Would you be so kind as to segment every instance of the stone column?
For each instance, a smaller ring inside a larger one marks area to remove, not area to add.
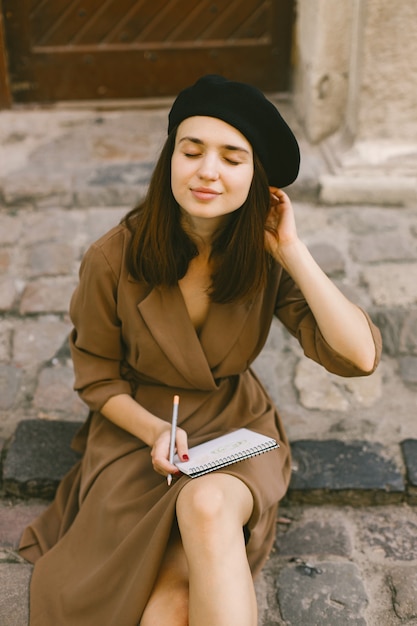
[[[309,141],[320,144],[331,172],[321,178],[321,200],[330,203],[368,203],[402,205],[414,205],[417,200],[417,2],[410,0],[298,0],[296,30],[294,88],[294,106]]]
[[[316,144],[338,130],[344,123],[348,93],[353,5],[351,0],[298,0],[295,34],[295,59],[293,100],[297,115],[302,122],[309,141]]]

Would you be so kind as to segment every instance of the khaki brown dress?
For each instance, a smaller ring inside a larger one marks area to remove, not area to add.
[[[276,264],[271,270],[267,286],[260,296],[244,304],[212,304],[199,336],[192,325],[179,286],[150,289],[132,278],[127,271],[126,256],[130,235],[124,226],[115,227],[88,250],[81,265],[79,285],[74,294],[70,309],[74,328],[70,337],[77,390],[90,409],[89,417],[74,440],[73,447],[83,453],[82,459],[63,480],[51,506],[24,531],[20,547],[22,556],[35,563],[30,590],[30,626],[137,626],[155,581],[175,517],[176,498],[189,477],[182,476],[168,489],[166,479],[152,470],[149,447],[102,416],[99,410],[110,397],[126,392],[155,415],[170,421],[174,393],[180,395],[179,425],[188,432],[190,446],[239,427],[247,427],[278,439],[281,448],[228,467],[225,471],[245,481],[254,496],[254,510],[245,530],[248,558],[254,577],[268,556],[274,537],[277,504],[286,492],[290,476],[290,452],[281,420],[272,402],[250,367],[265,343],[274,314],[298,339],[307,355],[342,377],[365,374],[329,347],[322,336],[303,297],[291,278]],[[369,320],[377,348],[377,361],[381,350],[379,333]]]

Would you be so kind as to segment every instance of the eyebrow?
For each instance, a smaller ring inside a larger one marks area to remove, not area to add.
[[[228,151],[238,152],[242,152],[247,154],[251,153],[246,149],[242,147],[228,144],[223,144],[225,145],[220,146]],[[186,137],[181,138],[179,142],[179,144],[185,141],[189,141],[198,145],[204,145],[204,143],[201,139],[188,136],[184,136]]]

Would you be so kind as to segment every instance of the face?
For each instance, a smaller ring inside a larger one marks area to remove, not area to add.
[[[186,118],[178,127],[171,165],[171,181],[173,195],[181,208],[193,222],[199,219],[219,219],[241,207],[248,195],[253,176],[253,152],[250,143],[236,128],[216,118],[201,116]]]

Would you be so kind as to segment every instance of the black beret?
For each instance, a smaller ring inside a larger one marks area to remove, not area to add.
[[[300,160],[299,146],[293,133],[276,108],[257,88],[244,83],[231,81],[219,75],[206,75],[198,80],[195,84],[181,91],[174,102],[169,115],[168,134],[185,119],[194,116],[206,116],[218,118],[238,129],[248,140],[263,164],[270,186],[284,187],[294,182],[299,172]]]

